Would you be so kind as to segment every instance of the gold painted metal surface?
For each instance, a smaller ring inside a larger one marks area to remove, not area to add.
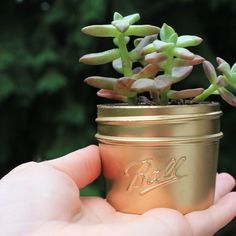
[[[219,140],[222,136],[220,129],[220,117],[222,113],[217,103],[212,103],[208,104],[191,105],[151,106],[126,106],[98,105],[98,116],[96,120],[98,127],[98,132],[95,137],[99,140],[99,146],[102,158],[103,173],[107,181],[107,200],[118,210],[124,212],[141,214],[150,209],[158,207],[166,207],[176,209],[185,214],[194,210],[200,210],[209,207],[214,200],[215,180],[217,164]]]

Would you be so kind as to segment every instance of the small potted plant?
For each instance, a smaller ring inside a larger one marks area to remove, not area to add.
[[[107,201],[118,210],[123,212],[140,214],[152,208],[159,207],[166,207],[176,209],[185,214],[194,210],[204,209],[210,206],[214,199],[215,180],[217,165],[219,140],[222,136],[220,129],[220,117],[222,113],[218,103],[204,101],[212,94],[218,94],[231,105],[236,106],[236,97],[227,89],[236,87],[236,63],[230,68],[229,64],[221,58],[217,58],[219,76],[213,65],[202,57],[191,52],[186,48],[199,45],[202,41],[200,37],[188,35],[178,36],[174,29],[164,23],[161,28],[150,25],[134,25],[140,18],[139,14],[134,14],[124,17],[118,13],[114,13],[113,21],[106,25],[92,25],[81,29],[86,34],[98,37],[112,37],[116,48],[103,52],[88,54],[81,57],[80,62],[91,65],[98,65],[112,62],[113,67],[121,76],[117,78],[98,76],[92,76],[85,79],[86,83],[99,89],[98,96],[118,101],[120,102],[103,105],[98,105],[98,115],[96,120],[98,127],[96,136],[98,140],[102,159],[103,173],[107,182]],[[177,91],[173,89],[174,84],[187,78],[192,71],[194,66],[202,63],[206,75],[211,85],[206,89],[200,88],[188,89]],[[132,36],[136,36],[132,43],[133,49],[129,50]]]

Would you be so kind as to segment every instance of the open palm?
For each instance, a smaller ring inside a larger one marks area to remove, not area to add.
[[[94,197],[80,197],[78,188],[82,188],[94,180],[100,174],[101,168],[99,152],[97,146],[90,146],[65,156],[51,161],[39,163],[30,162],[17,167],[0,180],[0,235],[9,236],[25,236],[29,235],[44,236],[64,235],[68,236],[79,235],[138,235],[187,236],[198,235],[205,236],[212,235],[236,216],[236,193],[231,191],[235,184],[234,178],[227,174],[219,174],[217,178],[215,204],[206,210],[190,213],[184,216],[180,213],[174,210],[163,208],[151,210],[142,215],[125,214],[118,212],[102,198]]]

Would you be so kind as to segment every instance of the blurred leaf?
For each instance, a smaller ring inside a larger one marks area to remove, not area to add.
[[[6,75],[2,74],[0,74],[0,101],[4,100],[5,99],[14,93],[14,92],[16,88],[15,84],[14,83],[10,77]]]
[[[39,93],[45,92],[49,93],[53,93],[56,92],[64,87],[65,87],[66,83],[67,83],[66,79],[63,75],[58,72],[60,71],[53,70],[49,70],[51,71],[47,71],[40,79],[36,85],[36,91]]]
[[[65,109],[57,115],[55,116],[55,120],[58,122],[63,123],[69,125],[73,125],[77,126],[82,125],[86,122],[86,113],[84,109],[84,107],[79,104],[71,103],[70,102],[66,108],[65,106]]]
[[[12,65],[15,61],[15,57],[14,54],[8,51],[4,51],[6,50],[0,52],[0,70],[6,69],[7,67]]]
[[[55,1],[51,9],[50,10],[43,19],[45,24],[55,24],[55,23],[63,21],[63,20],[65,17],[66,12],[61,10],[63,6],[63,2],[61,1]]]
[[[48,49],[41,52],[37,55],[33,57],[29,58],[28,57],[28,61],[29,65],[30,63],[37,69],[42,69],[42,67],[50,63],[54,63],[58,62],[59,57],[58,56],[53,50],[49,49]]]
[[[83,22],[89,22],[93,20],[97,20],[96,21],[105,14],[105,10],[107,10],[103,7],[106,5],[106,0],[95,0],[97,1],[91,0],[87,0],[79,3],[79,15],[84,17],[82,17]],[[78,6],[77,4],[76,6]]]

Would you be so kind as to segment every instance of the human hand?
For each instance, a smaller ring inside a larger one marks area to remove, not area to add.
[[[165,208],[155,209],[149,211],[142,215],[125,214],[118,212],[102,198],[94,197],[80,197],[78,189],[82,188],[97,178],[101,170],[101,166],[99,152],[97,146],[90,146],[60,158],[50,161],[39,163],[32,162],[23,164],[15,168],[7,175],[0,180],[0,235],[5,236],[26,236],[30,235],[41,236],[105,235],[130,235],[141,236],[145,235],[178,236],[208,236],[212,235],[230,221],[236,216],[236,192],[230,192],[235,185],[234,179],[229,175],[225,173],[217,175],[215,202],[213,206],[205,210],[190,213],[184,216],[180,213],[174,210]]]

